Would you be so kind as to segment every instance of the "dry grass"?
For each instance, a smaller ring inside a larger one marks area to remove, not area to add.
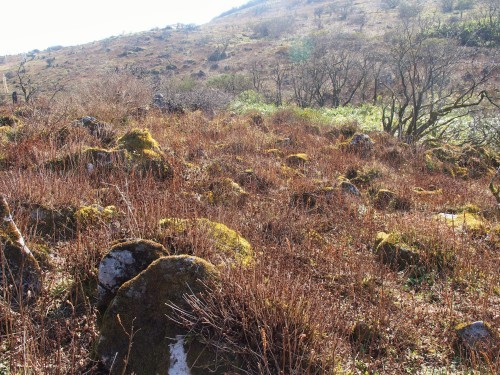
[[[44,290],[37,304],[14,311],[0,304],[0,364],[15,373],[60,374],[73,373],[97,374],[101,371],[92,353],[98,334],[94,290],[97,263],[113,241],[128,236],[164,241],[157,222],[164,217],[206,218],[223,223],[241,233],[254,246],[257,255],[254,269],[225,268],[221,280],[205,298],[188,300],[195,311],[172,317],[205,337],[207,345],[236,358],[237,371],[250,374],[417,373],[426,368],[437,373],[468,372],[471,367],[485,373],[498,371],[498,358],[470,361],[455,354],[453,328],[456,323],[483,320],[498,328],[498,239],[493,231],[488,236],[456,232],[434,219],[434,214],[472,203],[488,214],[490,225],[499,225],[494,198],[487,190],[489,179],[465,180],[425,171],[422,150],[403,147],[397,162],[386,155],[387,149],[395,146],[393,139],[374,134],[376,151],[367,159],[343,150],[325,136],[325,128],[315,133],[308,124],[289,118],[264,118],[264,124],[256,125],[248,118],[223,113],[209,118],[199,112],[173,116],[152,112],[139,120],[129,117],[126,122],[121,121],[129,108],[122,102],[98,112],[104,121],[113,121],[118,136],[135,127],[147,127],[166,153],[175,173],[173,180],[159,181],[152,176],[138,176],[119,168],[108,173],[88,173],[85,166],[59,173],[43,167],[46,161],[101,144],[89,134],[73,129],[64,144],[59,144],[54,135],[83,111],[86,105],[56,107],[25,117],[13,140],[1,144],[0,192],[6,195],[17,223],[31,247],[48,247],[52,265],[44,270]],[[441,270],[431,267],[417,278],[406,272],[397,272],[379,262],[372,249],[378,231],[401,231],[428,248],[443,248],[455,255],[454,267]],[[77,227],[72,235],[60,240],[37,235],[30,219],[30,208],[34,203],[57,208],[92,204],[115,205],[121,214],[113,221],[85,228]],[[239,182],[250,195],[246,202],[224,202],[215,205],[203,197],[204,188],[217,177],[229,177]],[[379,176],[362,187],[360,198],[323,188],[337,185],[337,178],[352,169],[377,171]],[[377,210],[373,205],[369,188],[390,188],[410,202],[411,210]],[[284,155],[307,153],[310,162],[295,169],[285,168]],[[430,196],[414,194],[414,187],[442,189],[442,194]],[[353,334],[353,327],[361,322],[370,327],[372,335]],[[307,192],[315,198],[298,203],[293,197]],[[280,153],[268,153],[267,149],[279,149]]]

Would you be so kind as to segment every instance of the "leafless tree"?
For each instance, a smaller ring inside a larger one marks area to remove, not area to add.
[[[498,74],[498,68],[483,68],[479,72],[475,71],[472,56],[465,56],[466,49],[451,44],[449,40],[445,41],[438,41],[424,36],[422,31],[429,26],[416,23],[405,23],[397,32],[393,42],[390,58],[392,78],[385,86],[387,90],[385,105],[383,109],[383,129],[407,142],[415,141],[429,134],[440,136],[459,118],[467,116],[470,110],[477,106],[489,97],[485,89],[485,84],[494,74]],[[464,74],[457,75],[464,63],[468,58],[471,62],[470,69]]]

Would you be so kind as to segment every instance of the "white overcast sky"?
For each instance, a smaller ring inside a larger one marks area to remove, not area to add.
[[[0,50],[0,55],[14,54],[26,52],[36,49],[42,50],[48,47],[59,45],[68,46],[86,43],[125,33],[143,31],[176,23],[190,23],[203,24],[225,11],[248,2],[250,0],[77,0],[2,0],[0,4],[1,25]]]

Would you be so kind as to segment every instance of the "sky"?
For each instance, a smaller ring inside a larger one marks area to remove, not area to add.
[[[177,23],[191,24],[203,24],[225,11],[248,2],[250,0],[77,0],[3,0],[0,6],[1,21],[0,56],[27,52],[36,49],[43,50],[49,47],[61,45],[66,46],[82,44],[126,33],[144,31]]]

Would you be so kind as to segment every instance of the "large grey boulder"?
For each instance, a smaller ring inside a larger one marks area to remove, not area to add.
[[[216,356],[210,352],[194,337],[171,318],[177,316],[174,306],[189,312],[190,308],[184,298],[185,295],[198,295],[206,291],[206,284],[218,278],[217,270],[213,265],[197,257],[185,255],[163,257],[155,261],[145,270],[132,279],[122,285],[106,311],[101,324],[101,334],[98,344],[97,352],[103,363],[111,374],[134,373],[138,375],[163,374],[192,374],[223,373],[217,366]]]
[[[138,239],[134,239],[114,244],[102,259],[99,265],[98,274],[98,299],[97,306],[100,311],[104,312],[109,303],[115,296],[117,291],[123,283],[133,278],[148,267],[153,262],[161,257],[168,256],[169,252],[160,244],[148,240]]]

